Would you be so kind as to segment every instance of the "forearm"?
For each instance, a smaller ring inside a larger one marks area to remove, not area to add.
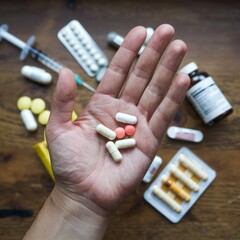
[[[41,210],[35,220],[23,239],[25,240],[32,239],[30,240],[44,239],[48,240],[57,239],[59,240],[64,239],[70,239],[72,240],[77,239],[86,240],[84,239],[98,240],[102,239],[110,221],[110,217],[105,217],[95,213],[91,210],[82,204],[70,199],[64,196],[55,189],[53,191],[44,204]]]

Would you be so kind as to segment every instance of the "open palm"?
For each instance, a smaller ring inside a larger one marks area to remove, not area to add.
[[[54,95],[51,115],[47,129],[47,137],[57,188],[66,195],[74,200],[87,199],[102,209],[114,211],[117,207],[137,185],[141,180],[158,149],[159,144],[167,127],[177,110],[184,97],[190,81],[186,75],[179,75],[174,79],[177,70],[186,51],[186,45],[180,40],[171,41],[174,31],[172,27],[166,24],[158,27],[133,69],[132,64],[146,36],[146,30],[142,27],[137,27],[130,31],[121,47],[114,57],[107,71],[96,92],[83,113],[72,123],[71,118],[75,96],[76,85],[72,74],[67,68],[61,71]],[[114,119],[117,112],[123,112],[136,116],[138,120],[134,137],[136,141],[136,147],[122,150],[123,160],[119,163],[115,163],[105,146],[108,140],[96,132],[96,127],[99,122],[113,130],[119,126],[125,126]]]

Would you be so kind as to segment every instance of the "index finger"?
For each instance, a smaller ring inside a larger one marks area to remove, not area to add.
[[[146,37],[146,30],[143,26],[139,26],[134,28],[128,33],[121,46],[113,58],[97,90],[96,94],[107,94],[113,97],[117,97],[123,86],[128,75],[129,71],[136,56]]]

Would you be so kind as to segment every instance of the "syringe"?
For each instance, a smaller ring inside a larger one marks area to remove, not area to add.
[[[5,24],[0,26],[0,42],[3,38],[4,39],[21,49],[22,49],[22,51],[20,55],[20,60],[24,60],[30,52],[31,56],[47,67],[58,73],[61,71],[59,70],[65,66],[49,57],[48,55],[42,52],[42,51],[32,47],[35,41],[35,37],[31,36],[26,43],[16,37],[8,32],[8,26]],[[90,91],[95,92],[95,89],[89,85],[80,78],[78,74],[74,73],[75,79],[77,83],[77,84],[82,85],[90,90]]]

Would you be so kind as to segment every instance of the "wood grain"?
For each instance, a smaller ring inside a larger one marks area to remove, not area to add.
[[[72,19],[79,20],[111,60],[116,50],[107,44],[106,37],[110,31],[115,31],[123,36],[133,27],[139,25],[156,28],[160,23],[171,23],[175,28],[176,32],[175,39],[180,38],[188,44],[188,51],[182,65],[194,60],[199,65],[200,69],[208,72],[214,79],[234,108],[234,113],[214,126],[206,127],[191,106],[186,100],[182,105],[178,114],[172,124],[201,130],[204,134],[204,139],[202,143],[196,144],[170,140],[165,136],[157,154],[163,158],[163,164],[158,173],[162,170],[181,147],[186,146],[193,151],[217,172],[217,178],[182,220],[177,224],[173,225],[143,200],[143,192],[148,188],[149,184],[141,184],[119,209],[114,216],[105,236],[104,240],[117,239],[145,240],[170,239],[240,239],[240,157],[240,97],[240,70],[240,43],[240,1],[209,1],[205,0],[194,2],[187,0],[181,1],[173,0],[159,1],[155,0],[143,1],[131,1],[125,0],[114,2],[108,0],[74,1],[75,7],[69,7],[69,1],[40,0],[23,2],[14,0],[2,2],[0,10],[0,23],[7,23],[9,27],[9,32],[26,41],[31,34],[36,36],[36,47],[42,50],[80,74],[84,80],[92,86],[97,87],[96,81],[87,76],[57,39],[57,31]],[[21,66],[28,64],[43,67],[30,57],[21,63],[19,59],[20,50],[5,41],[0,41],[0,204],[0,209],[23,210],[31,210],[33,215],[29,217],[19,216],[12,216],[0,218],[0,240],[11,240],[20,239],[28,229],[54,185],[33,149],[33,145],[42,141],[44,128],[40,126],[36,133],[28,133],[23,126],[16,105],[17,100],[20,96],[27,95],[33,98],[40,97],[46,101],[48,110],[51,106],[52,95],[57,79],[57,74],[51,72],[54,78],[53,82],[50,86],[44,87],[23,78],[20,73]],[[76,101],[75,110],[78,114],[83,111],[92,95],[88,90],[78,86],[78,93]]]

